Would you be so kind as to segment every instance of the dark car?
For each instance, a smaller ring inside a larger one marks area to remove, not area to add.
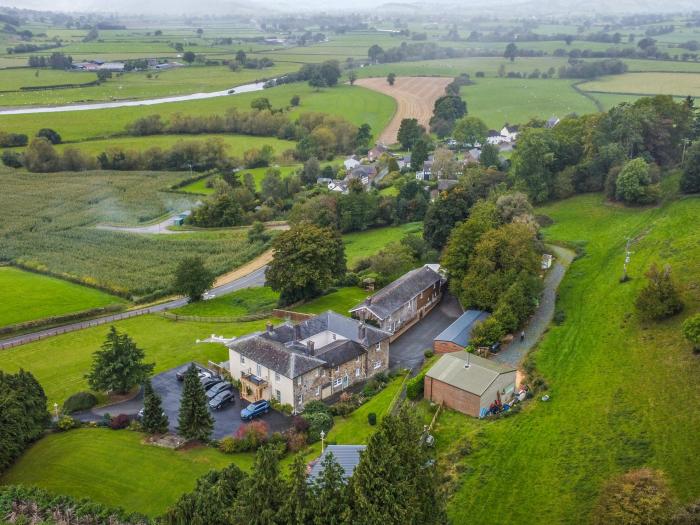
[[[201,379],[201,383],[205,391],[206,391],[218,384],[223,382],[222,378],[216,377],[211,377],[213,378],[209,378],[202,380]]]
[[[229,383],[224,381],[222,381],[211,387],[206,391],[206,395],[208,399],[212,399],[222,392],[228,390],[233,390],[233,386]]]
[[[261,400],[250,404],[241,411],[241,420],[250,420],[268,412],[270,408],[270,403],[265,400]]]
[[[214,410],[218,410],[227,404],[235,402],[234,394],[232,390],[223,390],[209,401],[209,407]]]

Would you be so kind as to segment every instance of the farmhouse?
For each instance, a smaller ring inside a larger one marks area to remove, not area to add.
[[[241,381],[241,397],[249,401],[276,399],[279,403],[292,405],[298,413],[307,401],[324,399],[370,377],[387,370],[389,361],[389,334],[374,327],[331,311],[328,311],[297,324],[285,323],[274,328],[270,323],[264,332],[257,332],[228,342],[230,372],[233,378]]]
[[[360,460],[361,454],[365,449],[366,445],[328,445],[319,458],[314,461],[309,472],[309,477],[311,481],[315,481],[317,477],[321,475],[323,462],[325,458],[328,454],[333,454],[334,458],[343,469],[343,474],[342,476],[345,481],[351,477]]]
[[[438,361],[426,374],[424,380],[424,395],[426,399],[438,404],[443,403],[447,407],[475,417],[483,417],[494,403],[506,403],[513,397],[516,385],[516,369],[504,366],[484,358],[462,351],[443,355]]]
[[[377,175],[377,170],[375,166],[367,165],[361,165],[351,170],[344,181],[348,182],[353,179],[359,180],[364,186],[368,186],[374,179]]]
[[[494,145],[498,145],[502,143],[504,139],[500,132],[495,130],[489,130],[487,136],[487,143]]]
[[[491,315],[487,312],[476,310],[468,310],[438,335],[433,342],[433,348],[436,353],[448,353],[462,351],[469,343],[472,330],[476,324],[482,322]]]
[[[407,329],[425,316],[441,300],[445,281],[444,277],[439,273],[439,265],[427,264],[420,268],[412,270],[369,297],[362,303],[350,310],[354,317],[377,324],[381,329],[391,334],[392,341],[398,337]]]

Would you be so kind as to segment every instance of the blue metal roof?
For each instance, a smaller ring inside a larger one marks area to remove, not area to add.
[[[444,330],[434,340],[441,341],[451,342],[460,346],[465,347],[469,344],[472,329],[477,322],[482,322],[490,316],[488,312],[476,310],[468,310]]]
[[[366,447],[363,445],[328,445],[325,449],[323,453],[314,464],[311,469],[309,476],[312,481],[316,479],[322,472],[322,464],[323,460],[329,453],[333,454],[334,458],[344,470],[343,479],[351,477],[355,468],[359,462],[361,453]]]

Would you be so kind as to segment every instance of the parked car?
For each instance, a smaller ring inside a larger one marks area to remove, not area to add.
[[[220,393],[227,390],[233,390],[233,386],[229,383],[224,381],[221,381],[215,385],[210,387],[206,392],[208,399],[212,399]]]
[[[145,408],[141,408],[137,414],[136,419],[138,419],[140,421],[143,419]],[[163,410],[162,415],[165,416],[166,416],[166,414]]]
[[[216,377],[212,377],[202,380],[201,379],[201,383],[205,391],[206,391],[218,384],[223,382],[222,378]]]
[[[218,410],[227,404],[236,402],[233,391],[228,389],[220,392],[209,401],[209,407],[214,410]]]
[[[268,412],[270,408],[270,403],[265,400],[261,400],[250,404],[244,408],[241,412],[241,420],[250,420]]]
[[[213,377],[212,373],[199,367],[197,367],[199,379],[202,381]],[[189,367],[180,370],[176,373],[176,377],[178,381],[183,381],[186,373]]]

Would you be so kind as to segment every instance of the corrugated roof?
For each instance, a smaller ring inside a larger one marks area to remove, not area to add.
[[[465,348],[469,343],[472,330],[477,322],[482,322],[491,315],[487,312],[476,310],[468,310],[456,320],[435,338],[436,341],[444,341],[454,343]]]
[[[354,470],[359,463],[362,451],[366,448],[364,445],[330,445],[325,448],[323,453],[313,465],[309,474],[310,479],[313,481],[321,474],[323,461],[327,455],[332,454],[334,458],[343,469],[344,473],[343,475],[344,479],[348,479],[353,474]]]
[[[479,357],[463,351],[443,355],[433,367],[427,372],[426,376],[474,394],[481,396],[499,375],[516,371],[516,369],[504,366],[484,358]]]

